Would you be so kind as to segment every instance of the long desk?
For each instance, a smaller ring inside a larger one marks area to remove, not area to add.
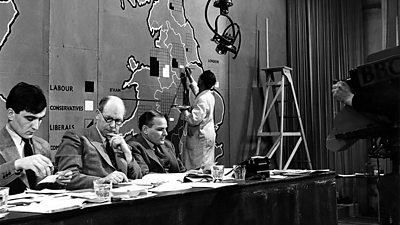
[[[255,225],[259,224],[278,225],[287,225],[296,224],[311,225],[316,224],[337,225],[335,172],[323,172],[323,173],[292,177],[283,179],[269,179],[262,181],[246,181],[236,185],[213,189],[209,188],[194,188],[182,191],[168,192],[147,198],[117,202],[110,204],[73,210],[51,214],[40,214],[11,212],[4,218],[0,220],[0,224],[39,224],[76,225],[81,224],[94,225],[109,224],[158,225],[166,224],[171,225],[177,224],[182,225],[220,225],[224,224],[235,225]]]

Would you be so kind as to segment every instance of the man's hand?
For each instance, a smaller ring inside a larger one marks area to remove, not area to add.
[[[189,114],[190,114],[188,110],[182,110],[180,114],[180,118],[181,120],[185,120],[185,122],[187,118]]]
[[[335,98],[340,101],[347,105],[352,106],[352,100],[354,95],[351,91],[351,89],[347,83],[343,81],[339,81],[332,86],[332,91],[334,98]]]
[[[184,69],[186,77],[188,78],[190,83],[194,82],[193,81],[193,79],[191,75],[192,74],[192,70],[188,67],[185,67]]]
[[[103,179],[105,181],[111,181],[113,183],[117,183],[128,182],[128,179],[126,175],[122,172],[118,171],[115,171],[113,172],[107,176],[103,178],[100,179]]]
[[[112,148],[121,150],[122,151],[126,151],[130,150],[122,135],[120,134],[115,134],[111,133],[108,135],[112,137],[109,140],[110,144]]]
[[[52,174],[52,171],[53,165],[50,159],[42,155],[38,154],[18,159],[16,160],[14,164],[16,170],[33,170],[37,177],[42,178],[48,176]]]
[[[72,173],[73,175],[72,171],[68,170],[63,170],[65,171],[60,171],[55,174],[55,175],[59,175],[58,176],[56,179],[56,183],[61,184],[59,185],[66,186],[69,182],[70,184],[70,182],[72,178]]]
[[[132,156],[131,149],[121,134],[114,134],[110,133],[109,135],[111,136],[110,141],[109,139],[110,144],[113,148],[114,149],[118,149],[122,151],[124,153],[127,163],[130,163],[132,160]]]

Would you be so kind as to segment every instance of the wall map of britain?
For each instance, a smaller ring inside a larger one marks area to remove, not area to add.
[[[50,12],[43,11],[42,18],[49,18],[50,33],[48,42],[42,43],[49,48],[49,72],[48,87],[41,87],[48,95],[48,134],[51,147],[55,152],[63,134],[67,130],[83,128],[93,122],[97,101],[105,95],[116,95],[123,99],[127,107],[127,112],[121,131],[125,134],[138,132],[137,119],[146,110],[155,109],[167,116],[169,124],[169,139],[181,150],[185,135],[184,124],[179,118],[179,111],[171,106],[182,104],[183,94],[183,86],[180,79],[180,68],[187,66],[191,67],[195,80],[205,70],[210,69],[216,74],[218,83],[214,94],[216,100],[215,119],[215,128],[217,132],[216,159],[224,155],[223,144],[218,135],[223,124],[225,113],[225,104],[223,94],[226,89],[225,66],[225,58],[216,54],[215,47],[210,40],[212,34],[207,27],[203,16],[205,1],[158,0],[115,0],[113,1],[91,1],[81,7],[88,8],[97,4],[96,10],[89,10],[85,13],[80,13],[85,9],[75,8],[79,3],[66,1],[54,2],[50,1]],[[25,4],[35,4],[16,0],[0,0],[0,57],[7,58],[11,51],[1,51],[14,38],[25,38],[14,36],[14,32],[25,17],[23,13],[32,13],[23,9]],[[7,92],[0,91],[0,98],[4,103]],[[61,5],[66,9],[62,12],[56,9]],[[58,28],[57,23],[66,23],[64,27]],[[0,75],[2,74],[1,67],[4,62],[0,60]],[[191,92],[190,97],[191,101],[195,98]],[[42,32],[46,35],[45,25]],[[86,26],[90,29],[79,29]],[[45,49],[41,54],[47,54]]]

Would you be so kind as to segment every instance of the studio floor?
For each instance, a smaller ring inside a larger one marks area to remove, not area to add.
[[[375,215],[370,215],[364,214],[366,215],[361,215],[360,216],[358,207],[353,204],[338,204],[338,225],[379,225],[378,216],[379,215],[373,214]]]
[[[348,217],[346,218],[342,218],[338,220],[338,225],[379,225],[377,218],[369,217]]]

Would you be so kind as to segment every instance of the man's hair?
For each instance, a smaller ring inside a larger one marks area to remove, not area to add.
[[[103,97],[100,101],[98,105],[98,110],[101,112],[103,112],[105,106],[108,101],[109,101],[110,97],[111,96],[105,96],[107,97]]]
[[[24,110],[30,113],[37,114],[43,111],[47,106],[46,99],[40,87],[36,85],[31,85],[24,82],[20,82],[11,89],[7,97],[6,102],[6,109],[12,108],[17,114]]]
[[[123,105],[125,109],[126,110],[125,106],[123,102],[123,100],[116,96],[105,96],[107,97],[103,97],[100,101],[98,105],[98,110],[101,112],[103,112],[105,105],[111,100],[115,100],[120,101]],[[125,115],[125,112],[124,113]]]
[[[201,81],[202,80],[204,84],[207,89],[211,89],[215,84],[216,82],[216,78],[213,72],[209,70],[204,71],[200,76]]]
[[[140,131],[142,131],[143,126],[145,125],[149,127],[151,127],[153,124],[153,119],[156,118],[165,118],[165,116],[161,113],[155,110],[151,110],[144,112],[139,118],[139,123],[138,121]]]

